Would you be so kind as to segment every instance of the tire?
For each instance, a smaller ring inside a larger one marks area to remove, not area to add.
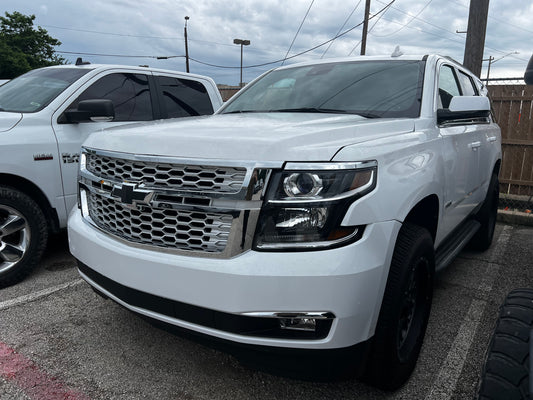
[[[530,343],[533,326],[533,289],[516,289],[509,293],[504,303],[501,307],[495,330],[491,339],[487,352],[478,393],[478,399],[504,400],[523,399],[532,399],[529,389]]]
[[[46,246],[48,234],[46,219],[39,205],[27,195],[15,189],[0,185],[0,288],[12,285],[25,278],[37,264]]]
[[[499,182],[497,174],[493,174],[491,179],[486,197],[481,208],[476,215],[476,220],[481,223],[481,227],[473,237],[470,242],[470,247],[476,250],[483,251],[487,250],[490,246],[492,242],[497,218],[497,213],[499,197]]]
[[[408,379],[414,368],[419,355],[426,329],[431,308],[435,262],[433,241],[428,231],[418,226],[407,223],[400,230],[394,251],[388,278],[376,329],[363,378],[368,383],[381,389],[388,390],[395,390],[402,386]]]

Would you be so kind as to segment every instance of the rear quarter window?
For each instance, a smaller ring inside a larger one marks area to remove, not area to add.
[[[161,110],[163,118],[174,118],[212,114],[214,112],[210,97],[205,86],[201,82],[182,78],[178,78],[166,76],[155,76],[157,82],[162,100]]]

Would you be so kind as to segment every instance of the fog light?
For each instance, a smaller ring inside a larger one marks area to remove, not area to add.
[[[287,330],[302,331],[315,332],[316,328],[316,318],[284,318],[279,320],[281,330],[282,329]]]

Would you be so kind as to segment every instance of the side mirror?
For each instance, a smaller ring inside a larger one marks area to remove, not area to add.
[[[527,85],[533,85],[533,54],[532,57],[530,59],[524,75],[524,80]]]
[[[445,109],[437,109],[437,120],[438,124],[450,121],[468,120],[470,119],[485,118],[489,116],[491,108],[488,97],[482,96],[454,96],[450,102],[449,108]]]
[[[77,109],[66,109],[58,122],[63,123],[75,123],[92,121],[95,122],[109,122],[113,120],[115,116],[114,106],[112,101],[108,99],[93,99],[89,100],[79,101]]]

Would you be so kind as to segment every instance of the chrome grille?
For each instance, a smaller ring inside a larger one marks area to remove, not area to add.
[[[89,214],[96,225],[108,232],[130,241],[153,246],[183,250],[217,253],[223,252],[226,246],[231,228],[232,216],[227,214],[212,213],[170,209],[153,209],[148,206],[138,209],[126,207],[117,201],[91,192],[88,197]]]
[[[116,158],[94,154],[87,154],[87,160],[86,167],[88,171],[103,179],[141,183],[149,187],[204,192],[236,193],[241,189],[246,173],[246,168],[172,164],[170,163],[140,161]]]

